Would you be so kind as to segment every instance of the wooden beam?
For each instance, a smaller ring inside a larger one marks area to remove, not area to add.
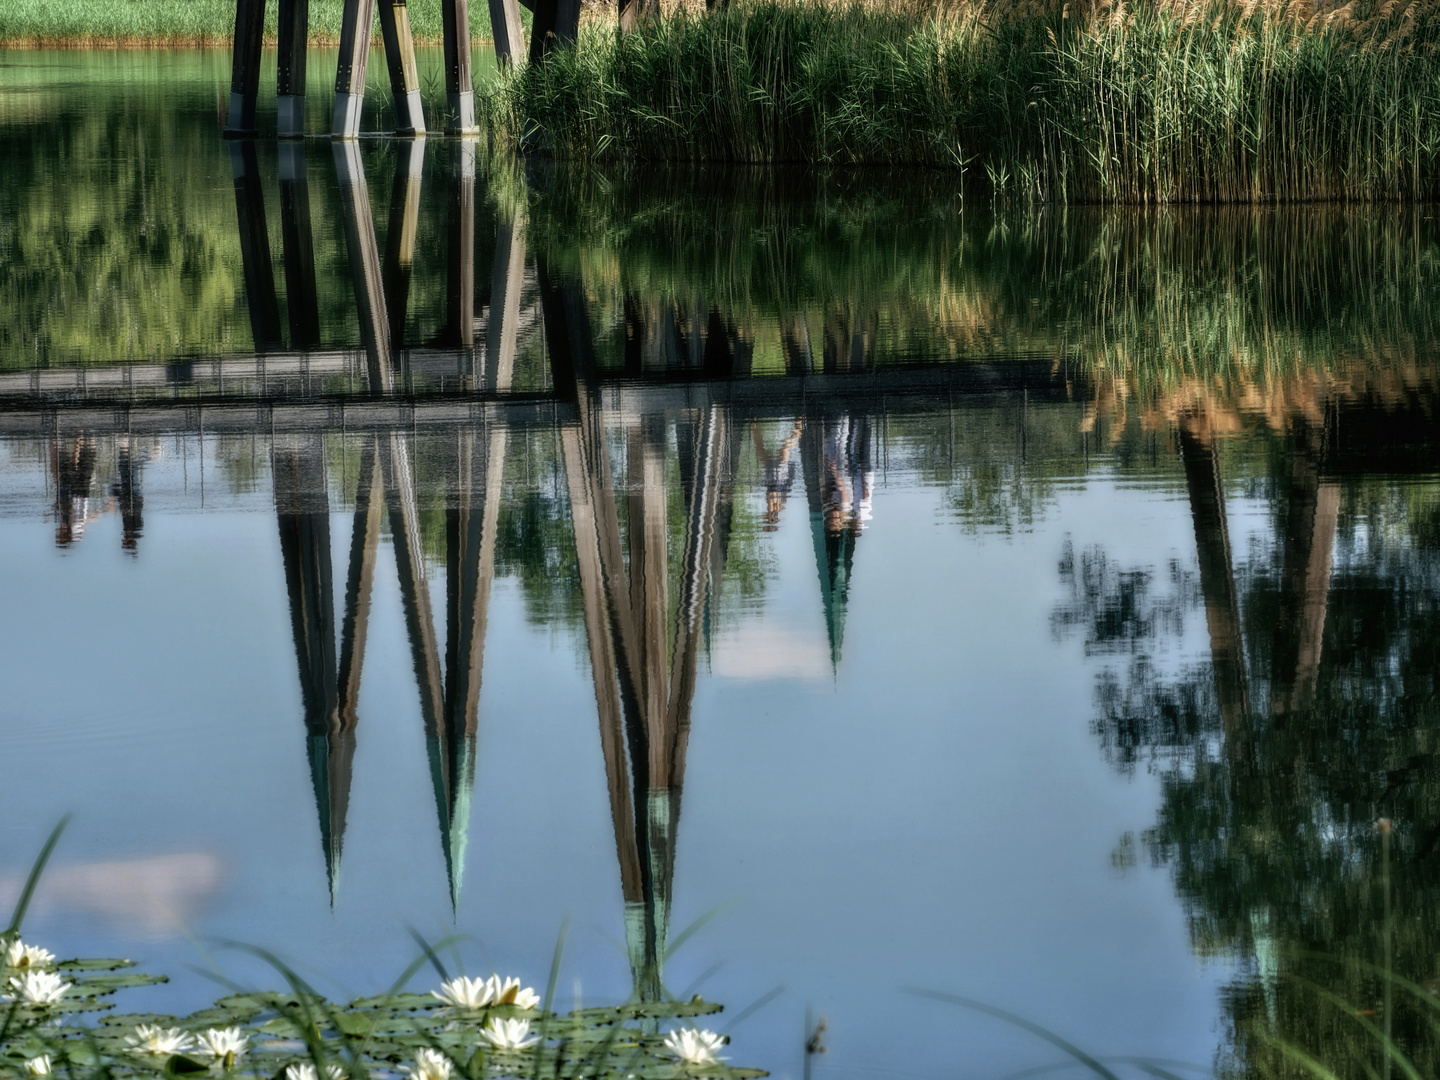
[[[441,0],[447,96],[446,132],[450,134],[475,134],[478,130],[475,122],[469,16],[469,0]],[[499,49],[497,32],[497,54]]]
[[[232,78],[225,136],[237,138],[250,138],[257,135],[255,117],[264,29],[265,0],[237,0],[235,29],[232,53]]]
[[[516,0],[488,0],[494,47],[498,63],[502,65],[518,63],[524,58],[523,26]]]
[[[395,134],[400,136],[423,135],[426,131],[411,29],[405,0],[378,0],[382,32],[395,112]]]
[[[345,0],[342,18],[341,42],[338,59],[331,133],[334,138],[352,139],[358,136],[365,90],[366,76],[374,14],[375,0]]]
[[[279,0],[277,104],[277,135],[281,138],[302,138],[304,133],[304,123],[309,0]]]

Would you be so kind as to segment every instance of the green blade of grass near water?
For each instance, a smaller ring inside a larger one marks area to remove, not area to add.
[[[958,995],[943,992],[920,989],[909,989],[908,994],[956,1005],[1000,1019],[1035,1035],[1062,1050],[1095,1074],[1108,1080],[1121,1080],[1116,1074],[1096,1058],[1062,1037],[1025,1018],[981,1001]]]

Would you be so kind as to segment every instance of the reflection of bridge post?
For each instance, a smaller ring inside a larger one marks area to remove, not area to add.
[[[296,349],[313,348],[320,344],[319,317],[305,152],[303,142],[282,142],[279,148],[283,252],[291,344]]]
[[[339,664],[339,711],[343,723],[353,728],[357,721],[358,700],[375,566],[380,537],[383,502],[378,457],[377,437],[371,434],[362,445],[346,591],[346,609]]]
[[[425,146],[424,137],[398,143],[397,164],[392,190],[383,274],[384,288],[389,317],[391,348],[397,351],[402,347],[408,306],[408,292],[414,257]]]
[[[629,575],[627,583],[614,486],[610,475],[605,413],[589,385],[594,366],[583,292],[575,279],[557,280],[542,258],[539,263],[544,321],[557,387],[572,391],[579,411],[579,424],[562,430],[562,445],[574,525],[587,632],[625,907],[626,931],[636,995],[642,1000],[660,999],[672,890],[676,837],[698,655],[702,639],[718,521],[730,478],[733,443],[725,414],[710,406],[694,421],[677,422],[686,500],[684,544],[672,649],[670,629],[668,520],[664,422],[657,416],[625,417],[628,468]]]
[[[787,373],[793,376],[808,374],[814,371],[814,362],[807,325],[802,314],[793,314],[782,317],[781,324],[782,351],[785,358]]]
[[[96,462],[96,448],[94,438],[81,432],[71,437],[63,448],[59,437],[51,441],[52,469],[55,479],[56,547],[65,548],[81,538],[87,521],[89,500],[94,481]]]
[[[1272,661],[1271,712],[1277,718],[1310,706],[1319,672],[1338,511],[1338,485],[1320,481],[1320,465],[1325,431],[1315,431],[1303,418],[1295,424],[1292,464],[1287,505],[1279,608]]]
[[[277,519],[305,714],[307,748],[319,817],[327,874],[333,902],[342,847],[355,742],[352,719],[341,712],[336,666],[330,547],[328,492],[322,435],[278,437],[271,447]]]
[[[122,549],[133,554],[138,550],[138,540],[143,530],[143,487],[142,480],[145,455],[135,453],[130,434],[126,433],[118,437],[117,467],[118,477],[113,490],[118,501],[122,524]]]
[[[848,608],[848,596],[856,543],[867,519],[873,481],[873,426],[869,416],[829,415],[813,412],[802,418],[800,442],[801,464],[810,515],[811,532],[833,669],[838,669]],[[826,317],[822,363],[826,373],[868,370],[873,364],[875,315],[856,319],[834,312]],[[804,318],[792,315],[781,327],[789,371],[793,374],[806,374],[814,363]]]
[[[444,697],[444,730],[429,740],[432,774],[453,906],[457,906],[463,875],[475,766],[484,647],[493,574],[507,437],[505,425],[496,423],[480,430],[468,428],[459,433],[455,466],[447,471],[446,551],[447,563],[447,639]],[[492,391],[509,390],[513,366],[515,324],[508,324],[508,360],[498,370],[488,365],[481,389]],[[474,290],[472,273],[466,273],[466,288]],[[466,179],[462,170],[456,182],[463,185]]]
[[[455,170],[452,186],[448,226],[446,291],[447,309],[447,340],[452,344],[468,348],[474,344],[474,314],[475,158],[476,140],[465,138],[452,142]]]
[[[383,281],[368,192],[358,146],[354,141],[337,141],[333,148],[339,185],[349,261],[362,340],[367,358],[367,372],[370,394],[387,395],[394,387],[390,334]]]
[[[263,352],[281,345],[280,319],[272,269],[263,193],[255,144],[252,140],[240,140],[229,144],[240,240],[243,274],[255,348]]]
[[[515,358],[525,255],[525,223],[524,216],[501,214],[497,216],[495,249],[492,266],[490,307],[487,323],[485,359],[487,380],[493,380],[496,386],[509,386]]]
[[[823,359],[825,372],[854,371],[867,370],[873,356],[876,316],[873,312],[862,318],[842,309],[834,309],[825,317]]]
[[[1205,605],[1216,691],[1229,751],[1234,759],[1244,760],[1248,756],[1249,726],[1249,704],[1238,596],[1233,574],[1221,468],[1213,435],[1200,429],[1203,421],[1190,420],[1181,423],[1179,437],[1196,540],[1202,594]]]

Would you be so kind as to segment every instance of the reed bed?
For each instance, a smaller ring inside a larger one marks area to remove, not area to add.
[[[926,166],[953,170],[1001,197],[1042,201],[1131,203],[1430,200],[1440,193],[1440,5],[1434,0],[1326,7],[1304,0],[1283,4],[1112,0],[1088,6],[1035,2],[1003,8],[979,0],[918,9],[912,5],[738,0],[708,13],[681,5],[625,34],[605,18],[585,22],[577,48],[557,50],[542,63],[520,68],[491,86],[486,99],[491,126],[504,141],[582,161],[615,159]]]

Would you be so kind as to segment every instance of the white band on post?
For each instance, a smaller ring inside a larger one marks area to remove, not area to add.
[[[277,135],[281,138],[298,138],[304,136],[305,95],[280,95],[277,100]]]
[[[358,137],[364,96],[342,92],[336,92],[331,131],[334,138],[352,139]]]

